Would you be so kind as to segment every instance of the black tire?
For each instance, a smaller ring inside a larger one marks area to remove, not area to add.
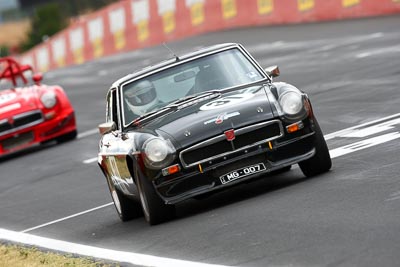
[[[109,187],[110,193],[114,203],[114,205],[119,216],[122,221],[124,222],[143,216],[143,214],[141,206],[139,202],[134,200],[127,197],[121,192],[110,182],[109,182],[107,178],[107,183]]]
[[[137,179],[137,183],[139,194],[144,216],[146,221],[151,225],[155,225],[166,221],[172,219],[175,215],[175,206],[173,205],[165,204],[161,198],[159,197],[150,181],[146,178],[138,177]]]
[[[72,131],[68,133],[56,138],[56,140],[58,143],[62,143],[67,142],[73,140],[77,137],[77,131],[75,130],[73,131]]]
[[[315,119],[315,127],[314,144],[316,152],[314,156],[309,159],[299,163],[300,168],[305,176],[310,177],[329,171],[332,165],[332,163],[328,148],[322,132],[319,125]]]

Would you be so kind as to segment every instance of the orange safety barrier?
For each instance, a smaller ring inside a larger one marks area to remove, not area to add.
[[[400,0],[287,0],[123,0],[81,18],[67,28],[31,50],[21,55],[21,59],[24,64],[30,64],[40,71],[44,71],[74,64],[80,64],[87,61],[121,52],[159,44],[207,32],[238,27],[322,21],[391,14],[400,12]]]

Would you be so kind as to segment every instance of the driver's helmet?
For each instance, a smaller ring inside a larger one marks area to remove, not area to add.
[[[126,88],[124,91],[124,98],[130,110],[134,113],[140,116],[149,111],[151,107],[156,105],[158,103],[158,99],[156,91],[154,86],[152,82],[148,80],[144,80],[135,84],[131,87]]]

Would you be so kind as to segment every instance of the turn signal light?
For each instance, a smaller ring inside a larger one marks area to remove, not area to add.
[[[175,164],[177,165],[173,165],[163,169],[162,172],[163,176],[166,176],[171,175],[180,171],[180,167],[179,164]]]
[[[57,114],[53,111],[52,111],[50,112],[49,112],[44,115],[47,121],[48,120],[53,119],[56,115]]]
[[[297,131],[303,128],[304,128],[304,124],[300,121],[301,122],[297,122],[288,126],[286,126],[286,129],[288,133],[292,133]]]

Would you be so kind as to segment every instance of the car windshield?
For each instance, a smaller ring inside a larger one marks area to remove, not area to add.
[[[124,125],[128,124],[135,119],[145,114],[156,110],[176,101],[192,95],[195,95],[212,90],[218,90],[250,83],[263,79],[263,75],[259,71],[247,57],[238,49],[234,48],[186,62],[182,64],[161,71],[146,77],[127,84],[122,87],[122,95],[123,99],[122,103],[124,112]]]

